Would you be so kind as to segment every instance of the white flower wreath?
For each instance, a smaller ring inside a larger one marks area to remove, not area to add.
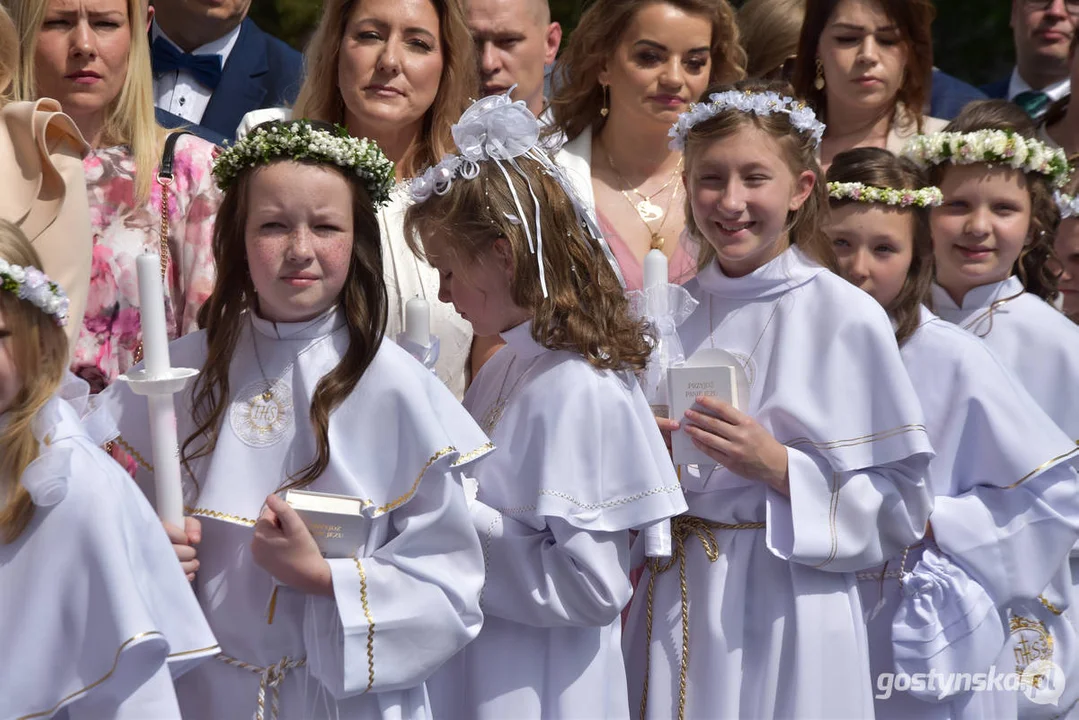
[[[1011,130],[986,129],[969,133],[943,132],[915,136],[904,147],[902,154],[913,160],[923,168],[948,163],[959,165],[985,163],[990,165],[999,164],[1028,173],[1034,173],[1047,176],[1055,187],[1062,187],[1067,183],[1070,172],[1065,153],[1061,150],[1052,148],[1040,141],[1025,137]]]
[[[226,190],[242,170],[279,159],[312,160],[348,169],[362,179],[376,208],[388,201],[393,184],[394,165],[374,142],[366,138],[351,137],[344,128],[338,127],[337,134],[321,129],[315,129],[306,120],[298,120],[288,123],[275,124],[269,127],[258,127],[221,153],[214,162],[212,171],[219,188]]]
[[[671,149],[684,150],[686,138],[691,128],[727,109],[734,109],[744,113],[751,113],[760,117],[781,113],[788,115],[790,124],[800,132],[809,133],[819,147],[826,128],[825,124],[818,120],[813,110],[803,102],[771,91],[761,92],[730,90],[719,93],[710,94],[707,102],[693,103],[688,111],[682,113],[668,134],[672,139],[670,143]]]
[[[1067,194],[1061,191],[1054,192],[1054,199],[1059,210],[1062,219],[1079,218],[1079,197]]]
[[[905,208],[913,207],[924,208],[941,206],[943,200],[943,195],[940,189],[932,185],[918,189],[898,189],[866,185],[859,182],[828,182],[827,186],[830,198],[837,200],[848,200],[862,203],[881,204]]]
[[[70,302],[64,290],[38,269],[32,266],[25,267],[9,263],[0,258],[0,289],[14,294],[22,300],[26,300],[54,319],[57,325],[64,326],[67,322]]]

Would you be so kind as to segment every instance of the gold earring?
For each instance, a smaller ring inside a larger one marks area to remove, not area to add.
[[[605,84],[601,85],[602,89],[603,99],[603,105],[600,111],[601,117],[606,118],[609,114],[609,109],[608,105],[609,99],[609,86]]]
[[[816,76],[814,82],[814,86],[818,91],[823,90],[825,86],[825,82],[823,64],[819,56],[816,60]]]

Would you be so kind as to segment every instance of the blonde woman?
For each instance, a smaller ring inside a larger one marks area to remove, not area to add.
[[[45,270],[67,290],[71,302],[69,323],[66,328],[70,344],[74,343],[81,325],[90,278],[91,248],[88,207],[82,158],[89,149],[72,120],[61,113],[59,104],[50,98],[33,102],[12,102],[13,82],[19,63],[18,33],[7,11],[0,4],[0,185],[5,189],[0,195],[0,218],[14,222],[30,239],[43,262]]]
[[[642,287],[642,259],[654,247],[669,257],[670,281],[683,282],[694,275],[695,253],[683,237],[685,196],[682,184],[682,153],[669,147],[668,131],[677,118],[713,82],[732,82],[744,76],[744,58],[732,9],[726,0],[597,0],[584,14],[556,68],[564,80],[552,101],[554,124],[567,140],[556,160],[567,169],[585,203],[595,209],[598,223],[616,258],[629,291]]]
[[[430,307],[431,331],[440,340],[440,355],[434,370],[460,400],[471,375],[472,332],[468,323],[455,313],[452,307],[438,302],[439,274],[425,262],[417,259],[409,250],[403,234],[404,213],[410,203],[403,184],[455,149],[450,129],[466,108],[478,85],[473,41],[460,0],[417,0],[403,4],[394,0],[328,0],[305,57],[307,75],[294,109],[251,112],[241,124],[241,132],[264,120],[293,116],[343,125],[352,136],[372,138],[395,164],[398,185],[389,204],[378,211],[389,305],[386,335],[393,340],[404,328],[405,304],[415,296],[426,300]]]
[[[145,11],[141,0],[87,0],[76,5],[58,0],[14,0],[9,4],[21,41],[22,52],[14,92],[21,99],[56,98],[93,149],[84,160],[93,244],[91,277],[85,315],[74,350],[73,370],[99,392],[141,357],[141,329],[134,258],[143,252],[162,253],[169,338],[176,338],[197,328],[197,312],[212,288],[213,270],[210,245],[214,218],[221,198],[210,177],[212,145],[187,134],[175,143],[171,181],[157,178],[167,132],[155,123]],[[163,191],[168,205],[163,214]]]

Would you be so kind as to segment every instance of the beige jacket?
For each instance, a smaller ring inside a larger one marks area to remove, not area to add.
[[[92,249],[88,203],[82,157],[90,149],[73,121],[61,112],[60,104],[49,98],[33,102],[12,102],[0,110],[0,216],[18,225],[31,241],[43,263],[45,273],[64,288],[71,302],[67,333],[72,348],[81,328],[90,280]]]

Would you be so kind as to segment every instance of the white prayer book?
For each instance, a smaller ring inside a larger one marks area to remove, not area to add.
[[[718,463],[694,445],[692,439],[684,429],[689,423],[684,414],[689,409],[708,414],[706,410],[695,402],[698,396],[714,397],[735,407],[740,408],[737,373],[741,368],[726,364],[712,364],[708,355],[695,356],[683,366],[670,368],[668,375],[668,396],[670,404],[671,417],[682,424],[682,428],[672,433],[672,455],[675,465],[691,465],[714,466]]]
[[[356,497],[303,490],[290,489],[286,491],[285,500],[303,519],[325,558],[349,558],[354,556],[358,548],[363,544],[368,528],[368,521],[362,512],[365,505],[363,500]]]

